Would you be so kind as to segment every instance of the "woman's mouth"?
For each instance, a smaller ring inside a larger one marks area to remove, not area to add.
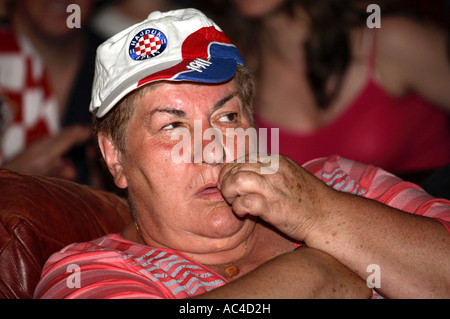
[[[196,197],[197,197],[204,200],[215,201],[223,201],[224,199],[220,191],[217,187],[217,185],[213,185],[215,186],[207,186],[197,193],[196,192]]]

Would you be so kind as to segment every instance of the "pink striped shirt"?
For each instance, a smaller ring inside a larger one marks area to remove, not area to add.
[[[226,284],[227,280],[219,274],[174,250],[150,247],[129,241],[116,234],[110,234],[91,242],[72,244],[61,251],[52,255],[45,265],[40,282],[35,292],[35,298],[183,298],[201,294]],[[312,161],[304,165],[308,170],[331,187],[341,191],[367,197],[408,212],[437,219],[450,231],[450,201],[433,198],[416,185],[404,181],[378,168],[361,164],[335,156]]]

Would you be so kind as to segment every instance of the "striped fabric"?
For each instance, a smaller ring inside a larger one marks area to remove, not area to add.
[[[149,247],[128,241],[116,234],[111,234],[91,242],[74,244],[51,256],[44,268],[41,280],[35,292],[35,298],[184,298],[204,293],[227,283],[226,279],[204,266],[176,251]],[[374,199],[405,211],[438,219],[450,231],[450,201],[435,199],[413,184],[405,182],[390,174],[377,168],[356,163],[336,156],[309,162],[305,166],[309,171],[335,189]],[[78,273],[73,270],[77,266]],[[77,288],[77,275],[79,280]]]
[[[70,245],[49,259],[42,275],[42,279],[35,293],[36,298],[142,298],[162,298],[166,299],[183,298],[203,293],[225,284],[226,280],[221,276],[184,255],[171,250],[163,249],[157,249],[129,241],[116,234],[111,234],[91,242]],[[79,267],[79,276],[81,288],[73,287],[75,273],[69,270],[71,265]]]
[[[309,162],[304,165],[305,168],[328,185],[339,191],[355,194],[378,201],[395,208],[411,213],[433,218],[441,222],[450,233],[450,201],[442,199],[435,198],[425,192],[418,186],[410,182],[406,182],[395,176],[383,170],[373,166],[369,166],[336,156],[314,160]]]

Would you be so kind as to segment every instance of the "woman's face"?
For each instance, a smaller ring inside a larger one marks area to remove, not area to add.
[[[233,0],[234,4],[241,14],[249,18],[257,18],[262,17],[272,12],[278,8],[287,1],[285,0]]]
[[[173,248],[186,253],[208,253],[222,250],[245,239],[254,227],[254,221],[237,217],[223,198],[217,187],[218,175],[224,163],[198,162],[192,158],[201,151],[205,160],[206,156],[214,157],[218,148],[207,148],[215,139],[203,140],[196,150],[194,139],[202,138],[206,129],[215,128],[225,134],[227,129],[241,128],[246,129],[250,127],[250,120],[237,93],[235,82],[231,81],[224,84],[204,85],[185,83],[166,83],[149,90],[143,97],[137,99],[136,109],[130,121],[128,128],[126,150],[119,158],[123,176],[115,181],[119,187],[127,187],[130,200],[145,240],[147,244]],[[179,163],[174,157],[174,150],[181,140],[172,138],[173,134],[182,131],[190,133],[189,146],[191,153],[191,161]],[[232,143],[223,143],[216,146],[225,148],[223,154],[228,154],[236,145]]]

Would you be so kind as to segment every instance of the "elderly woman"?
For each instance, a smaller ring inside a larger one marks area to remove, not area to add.
[[[228,154],[236,154],[237,144],[214,140],[216,147],[207,149],[206,141],[196,148],[195,123],[201,123],[201,133],[212,127],[226,136],[231,129],[251,129],[252,86],[249,75],[238,52],[215,24],[198,11],[187,8],[166,13],[154,12],[143,22],[126,30],[107,41],[98,51],[95,84],[91,109],[95,114],[94,123],[104,160],[117,186],[128,190],[129,202],[136,220],[119,234],[111,234],[91,242],[74,244],[53,255],[47,263],[35,294],[35,298],[184,298],[198,296],[202,298],[366,298],[372,296],[372,289],[386,297],[431,297],[448,296],[450,292],[449,278],[441,271],[450,267],[449,248],[450,202],[432,198],[416,186],[406,183],[379,169],[362,165],[336,156],[311,162],[304,168],[287,158],[279,155],[277,169],[268,174],[260,173],[268,164],[263,157],[260,161],[229,162]],[[194,134],[190,155],[202,152],[202,161],[176,162],[173,151],[179,140],[172,137],[181,131]],[[367,279],[374,263],[384,279],[380,285]],[[81,281],[69,285],[72,273],[68,270],[70,265],[77,265]],[[224,148],[223,159],[216,156],[219,146]]]

